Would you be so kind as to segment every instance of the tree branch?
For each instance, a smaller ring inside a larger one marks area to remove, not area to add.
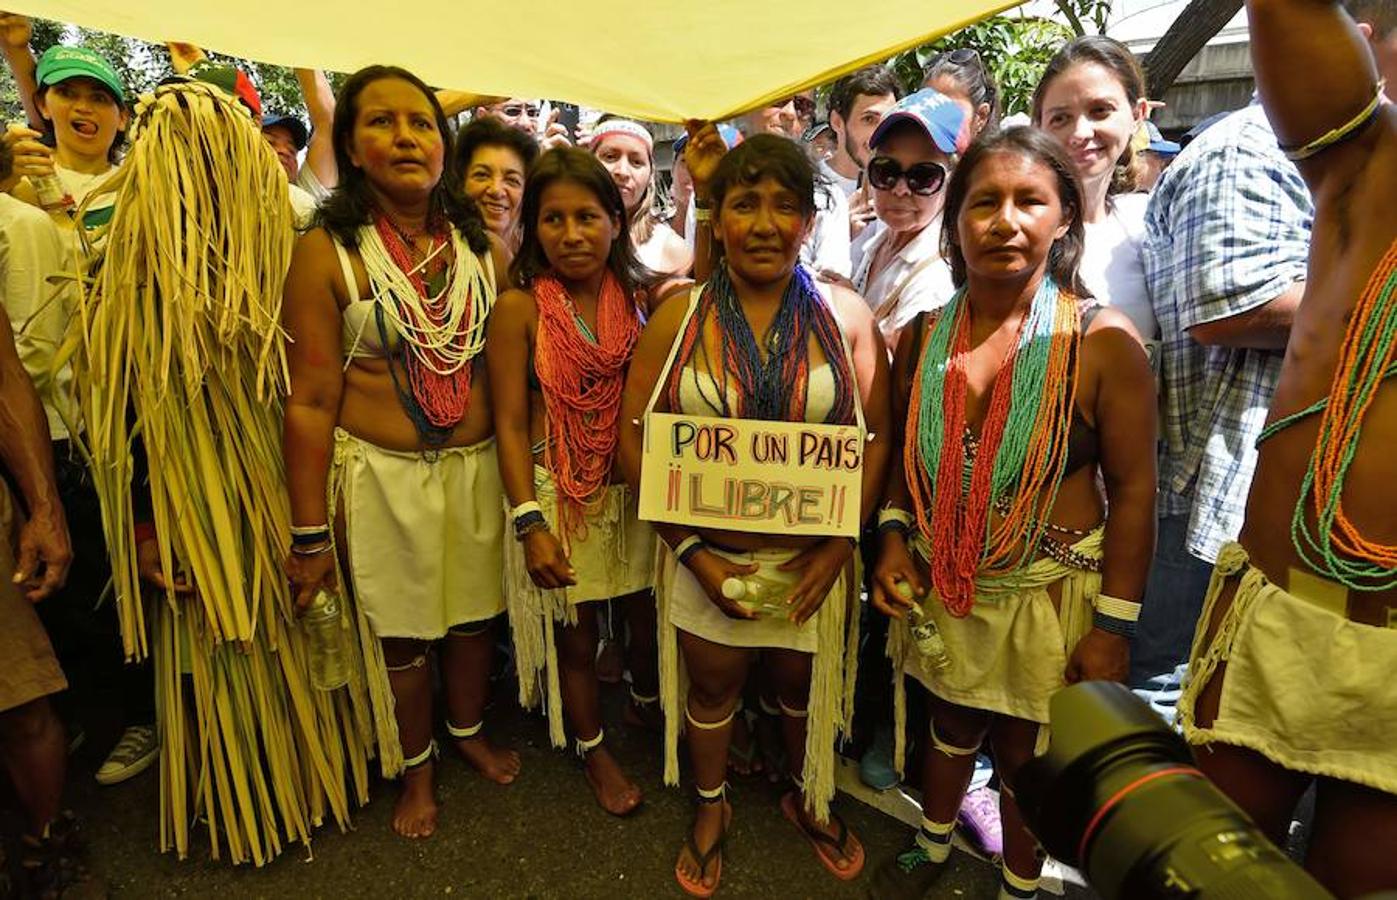
[[[1150,98],[1161,98],[1186,66],[1202,49],[1242,8],[1244,0],[1191,0],[1144,60]]]

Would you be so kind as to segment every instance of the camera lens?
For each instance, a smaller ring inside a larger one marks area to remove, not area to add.
[[[1321,898],[1331,896],[1266,840],[1253,823],[1194,767],[1188,745],[1127,689],[1114,683],[1088,682],[1062,690],[1051,700],[1052,742],[1046,754],[1024,766],[1015,780],[1015,794],[1025,818],[1046,849],[1056,858],[1082,869],[1094,889],[1106,898],[1199,897]]]

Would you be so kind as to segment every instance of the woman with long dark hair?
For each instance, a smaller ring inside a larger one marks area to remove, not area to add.
[[[338,593],[337,561],[359,617],[370,692],[378,717],[379,750],[385,775],[404,774],[392,828],[406,837],[427,837],[436,828],[431,673],[426,654],[438,644],[447,704],[447,728],[461,754],[489,780],[509,784],[519,772],[518,754],[497,748],[482,734],[495,620],[503,611],[501,489],[486,374],[480,359],[486,324],[509,258],[487,232],[475,206],[461,195],[459,174],[452,171],[448,122],[432,92],[414,75],[396,67],[374,66],[353,73],[342,88],[332,129],[340,183],[321,207],[318,225],[299,240],[286,281],[284,312],[291,376],[283,438],[293,525],[287,568],[303,611],[323,592]]]
[[[903,335],[893,369],[899,424],[905,422],[902,465],[892,467],[879,523],[882,544],[871,593],[875,606],[896,619],[888,636],[898,696],[906,673],[930,691],[932,720],[923,767],[923,823],[912,846],[878,872],[879,896],[920,896],[944,868],[955,818],[982,742],[989,738],[1001,778],[1001,811],[1004,827],[1003,894],[1033,897],[1042,863],[1008,788],[1018,768],[1046,744],[1049,697],[1064,684],[1095,678],[1122,680],[1127,672],[1128,644],[1153,547],[1155,407],[1152,380],[1143,351],[1125,317],[1089,303],[1077,274],[1082,245],[1082,192],[1071,163],[1057,142],[1032,128],[1015,128],[983,137],[966,152],[946,188],[944,245],[958,291],[944,309],[922,315]]]
[[[623,380],[652,299],[663,294],[662,279],[637,261],[629,234],[626,207],[611,175],[588,151],[561,147],[543,154],[531,169],[522,201],[523,241],[511,272],[517,288],[502,296],[492,319],[487,350],[500,448],[499,463],[508,500],[511,537],[506,543],[506,576],[522,704],[536,706],[543,683],[552,742],[565,745],[564,715],[598,803],[613,815],[629,815],[642,801],[641,791],[625,775],[605,745],[596,674],[599,601],[616,599],[628,614],[633,704],[644,709],[657,703],[652,582],[654,535],[638,518],[634,494],[613,475]]]
[[[708,126],[693,137],[687,160],[713,211],[706,223],[721,254],[711,280],[685,302],[673,302],[658,310],[641,339],[626,387],[622,427],[622,460],[629,482],[639,485],[642,442],[636,423],[649,410],[712,417],[864,426],[875,437],[864,453],[862,508],[871,513],[888,454],[887,355],[871,313],[863,300],[847,288],[822,286],[798,261],[802,242],[815,218],[816,173],[801,147],[782,137],[757,134],[727,155],[717,131]],[[657,575],[661,628],[662,693],[666,714],[666,781],[676,783],[679,721],[687,721],[687,741],[699,801],[694,824],[676,863],[676,880],[691,895],[707,896],[716,891],[722,868],[722,849],[733,811],[725,798],[727,760],[740,694],[753,663],[761,662],[775,687],[793,787],[782,800],[782,810],[810,843],[822,865],[843,881],[857,877],[864,863],[863,847],[828,805],[833,795],[834,739],[848,725],[853,699],[849,631],[856,632],[858,584],[854,541],[844,537],[793,536],[667,525],[658,527],[669,549]],[[784,586],[760,614],[734,596],[732,586],[748,577]],[[688,681],[687,696],[681,696],[680,658]]]

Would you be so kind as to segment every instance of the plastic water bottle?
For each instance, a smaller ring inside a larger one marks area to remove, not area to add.
[[[770,617],[787,616],[791,610],[788,601],[799,578],[799,572],[785,573],[775,569],[737,577],[726,578],[721,587],[724,596],[761,616]]]
[[[945,669],[950,663],[951,659],[943,638],[933,619],[928,615],[920,604],[914,603],[907,613],[907,621],[914,645],[921,656],[924,664],[935,670]],[[904,581],[900,581],[897,586],[900,595],[905,599],[911,599],[913,595],[911,585]]]
[[[31,176],[29,180],[36,193],[39,204],[46,212],[72,212],[76,204],[55,172],[44,176]],[[28,130],[28,123],[12,123],[7,128],[12,131]]]
[[[342,605],[339,596],[321,588],[301,618],[301,624],[308,644],[311,684],[318,690],[334,690],[348,683],[350,674],[349,657],[341,621]]]

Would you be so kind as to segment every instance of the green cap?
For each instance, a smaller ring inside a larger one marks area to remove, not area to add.
[[[85,77],[92,78],[111,90],[119,102],[125,102],[125,91],[121,78],[109,62],[101,55],[87,48],[79,46],[55,45],[44,52],[38,63],[36,76],[40,86],[50,86],[75,77]]]

